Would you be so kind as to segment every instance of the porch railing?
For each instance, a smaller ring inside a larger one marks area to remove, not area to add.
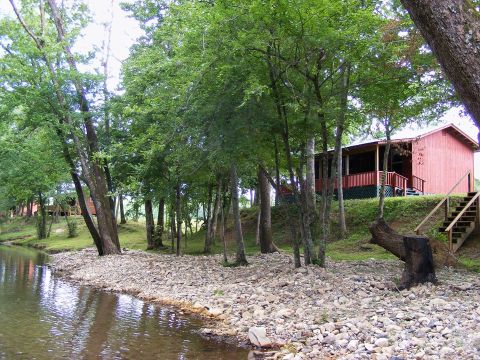
[[[424,192],[425,182],[426,181],[414,175],[412,177],[412,188],[417,190],[421,192],[423,194]]]
[[[346,175],[342,177],[342,187],[346,189],[354,187],[372,186],[379,186],[381,183],[381,177],[383,173],[382,171],[371,171],[362,173]],[[395,189],[399,189],[405,194],[407,187],[408,179],[405,177],[395,172],[387,172],[387,175],[385,185],[394,187]],[[323,179],[317,179],[315,186],[317,192],[322,190]],[[337,181],[335,179],[334,188],[337,189],[338,187]],[[396,193],[394,190],[394,197]]]

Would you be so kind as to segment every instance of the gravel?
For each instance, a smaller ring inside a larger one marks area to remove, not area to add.
[[[152,254],[140,251],[127,251],[120,255],[98,257],[93,249],[52,255],[52,267],[57,273],[79,283],[111,291],[133,294],[142,299],[175,306],[185,311],[195,312],[218,321],[208,322],[209,328],[202,329],[204,333],[217,336],[236,337],[239,342],[248,342],[249,328],[266,328],[266,335],[277,351],[269,354],[272,358],[303,359],[341,358],[346,359],[480,359],[480,279],[478,274],[446,268],[437,270],[438,285],[426,284],[400,292],[396,291],[395,282],[401,274],[403,264],[399,261],[327,262],[327,269],[312,266],[294,269],[291,256],[283,254],[258,255],[249,258],[250,266],[231,268],[221,266],[221,256],[181,256]]]

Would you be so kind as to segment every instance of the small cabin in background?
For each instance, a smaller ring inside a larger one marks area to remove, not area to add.
[[[63,206],[57,205],[53,205],[47,206],[47,212],[50,216],[58,213],[61,216],[69,216],[82,215],[81,209],[76,198],[71,198],[67,203],[67,205]],[[87,211],[92,215],[96,215],[96,210],[92,199],[90,197],[86,198]]]
[[[68,204],[63,206],[57,205],[47,205],[46,208],[47,214],[51,215],[68,216],[82,215],[82,212],[78,203],[77,199],[73,197],[66,203]],[[96,210],[92,199],[89,196],[86,201],[89,213],[96,216]],[[11,215],[24,216],[28,216],[28,210],[26,206],[21,206]],[[40,210],[38,203],[32,203],[32,207],[31,214],[36,214]]]
[[[386,186],[386,196],[399,196],[429,194],[443,194],[448,192],[458,179],[468,172],[470,173],[456,189],[457,192],[467,192],[473,188],[474,160],[474,154],[479,148],[478,143],[453,124],[445,126],[418,136],[414,138],[393,139],[388,159]],[[383,169],[383,157],[387,141],[378,140],[350,146],[343,148],[342,181],[344,199],[370,198],[379,196]],[[329,176],[322,173],[322,155],[318,154],[315,161],[316,192],[321,192],[323,179]]]

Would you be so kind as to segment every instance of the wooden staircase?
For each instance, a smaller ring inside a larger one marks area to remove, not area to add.
[[[421,227],[444,205],[445,211],[445,220],[439,230],[447,235],[449,251],[453,253],[457,251],[472,232],[480,229],[480,192],[472,192],[472,177],[469,170],[465,175],[461,177],[448,193],[415,229],[415,233],[420,234]],[[457,186],[467,178],[469,192],[451,212],[450,210],[450,196]]]
[[[479,209],[480,211],[478,200],[480,193],[476,192],[469,192],[453,210],[447,217],[439,231],[445,233],[449,242],[449,250],[452,252],[456,252],[468,237],[476,228],[479,222]]]

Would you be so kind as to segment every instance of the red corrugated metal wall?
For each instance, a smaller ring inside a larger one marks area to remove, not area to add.
[[[448,130],[443,130],[428,135],[413,142],[412,147],[412,171],[414,175],[426,180],[425,189],[425,193],[447,193],[454,184],[469,170],[472,172],[472,180],[473,182],[474,159],[474,153],[470,145],[453,136]],[[456,189],[454,192],[467,192],[468,188],[467,178]]]

